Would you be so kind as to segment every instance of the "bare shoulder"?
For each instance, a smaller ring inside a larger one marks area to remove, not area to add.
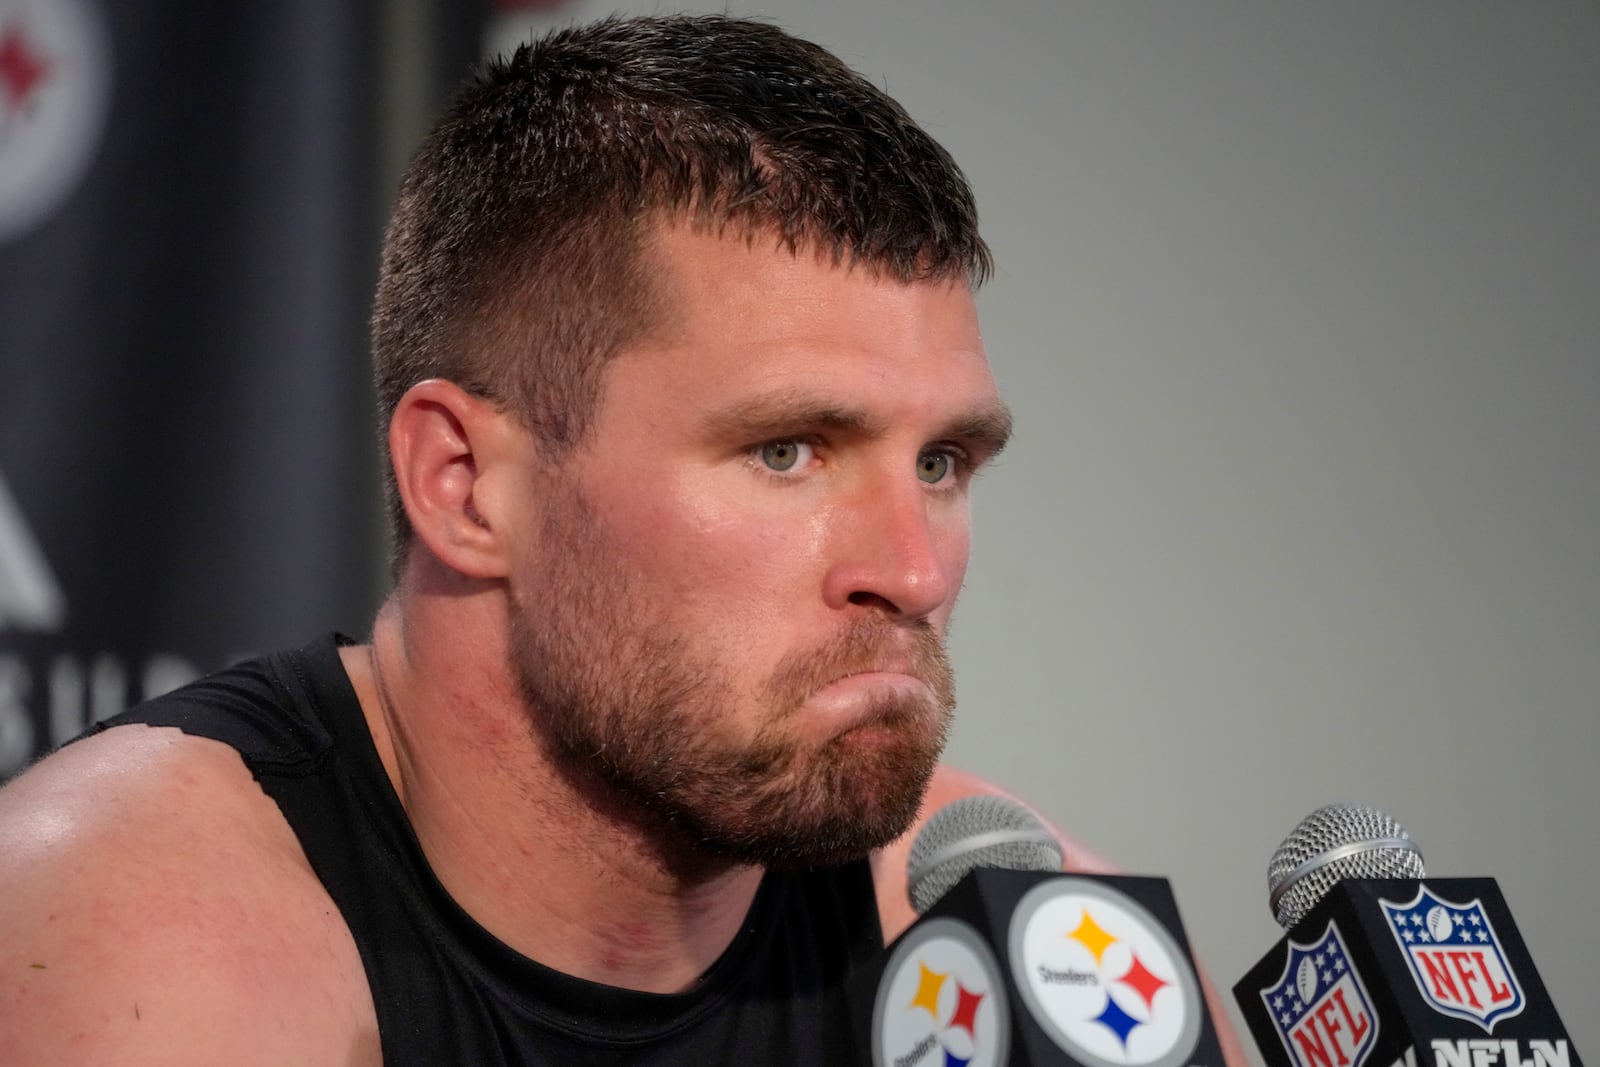
[[[937,810],[962,797],[981,794],[995,794],[1009,797],[1029,808],[1055,834],[1063,849],[1064,869],[1070,871],[1109,872],[1115,869],[1107,861],[1062,831],[1026,802],[980,776],[941,764],[934,773],[917,819],[909,831],[898,840],[872,855],[875,888],[885,940],[892,940],[917,918],[908,898],[907,862],[915,835]]]
[[[0,791],[0,1043],[12,1064],[96,1063],[141,1064],[330,1062],[379,1063],[374,1012],[355,944],[284,820],[231,748],[164,728],[123,726],[74,744],[46,759]]]

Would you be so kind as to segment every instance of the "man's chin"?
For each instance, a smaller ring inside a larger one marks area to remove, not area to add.
[[[923,756],[911,767],[860,766],[832,768],[800,794],[770,800],[759,814],[748,813],[741,826],[708,827],[702,843],[724,859],[784,869],[832,866],[860,859],[900,838],[913,824],[932,773],[934,760]]]
[[[739,864],[786,870],[832,867],[860,860],[899,837],[904,831],[852,822],[828,826],[810,826],[794,833],[764,834],[736,839],[721,838],[705,841],[706,851],[717,858]]]

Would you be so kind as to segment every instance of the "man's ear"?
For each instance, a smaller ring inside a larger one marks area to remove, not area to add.
[[[433,378],[411,386],[398,403],[389,425],[388,442],[397,488],[416,536],[443,565],[469,578],[491,579],[505,576],[510,556],[509,531],[496,519],[505,513],[499,504],[508,485],[527,469],[526,436],[514,418],[450,382]]]

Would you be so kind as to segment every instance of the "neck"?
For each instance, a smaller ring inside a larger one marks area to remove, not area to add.
[[[692,986],[731,943],[752,904],[763,871],[701,857],[664,827],[591,780],[561,768],[543,745],[509,667],[503,604],[494,592],[431,596],[413,591],[386,604],[375,622],[372,646],[346,649],[342,653],[382,760],[435,874],[459,905],[498,939],[530,958],[568,974],[600,983],[652,992],[677,992]]]

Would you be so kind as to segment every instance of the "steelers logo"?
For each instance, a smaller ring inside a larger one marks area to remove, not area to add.
[[[1009,946],[1015,984],[1037,1023],[1070,1057],[1086,1067],[1184,1067],[1199,1043],[1203,1007],[1198,981],[1186,955],[1165,926],[1132,898],[1104,883],[1065,877],[1043,882],[1024,895],[1011,919]]]
[[[102,14],[83,0],[0,0],[0,243],[21,237],[49,219],[82,182],[104,133],[111,91],[110,51]]]
[[[1001,972],[993,953],[973,927],[953,918],[934,918],[918,923],[898,942],[878,987],[872,1026],[873,1067],[1003,1067],[1008,1061],[1010,1022]]]

